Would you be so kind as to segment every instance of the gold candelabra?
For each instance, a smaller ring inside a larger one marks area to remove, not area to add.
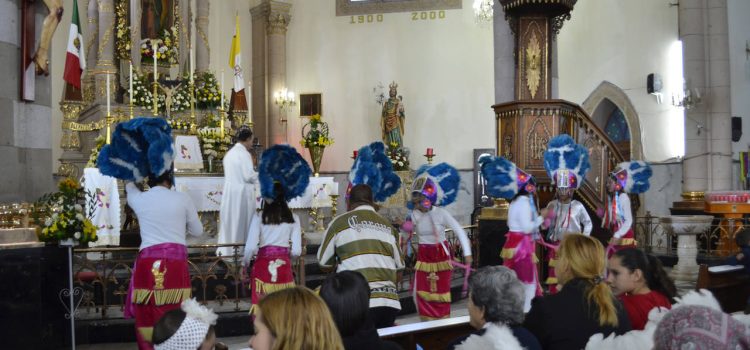
[[[158,102],[158,95],[157,97],[159,84],[156,78],[155,77],[153,84],[153,92],[152,96],[153,104],[153,109],[152,111],[154,116],[158,116],[158,105],[157,100]]]
[[[332,213],[332,217],[336,217],[337,211],[338,197],[340,196],[337,194],[334,194],[330,195],[332,203],[332,207],[331,211]]]
[[[431,166],[434,157],[437,155],[434,154],[427,154],[423,155],[427,158],[428,165],[429,163]]]

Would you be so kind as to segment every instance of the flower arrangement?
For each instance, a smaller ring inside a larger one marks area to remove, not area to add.
[[[193,123],[183,118],[177,118],[173,117],[168,119],[167,118],[167,122],[170,127],[174,130],[180,130],[189,131],[193,125]]]
[[[153,87],[145,78],[137,73],[133,73],[133,105],[143,107],[149,109],[153,107]],[[190,88],[188,83],[183,83],[175,92],[172,96],[171,112],[177,112],[190,109],[191,98],[190,95]],[[164,111],[166,107],[165,97],[167,97],[161,89],[157,91],[157,110]],[[183,77],[183,82],[187,81],[187,77]]]
[[[44,195],[36,202],[35,207],[49,214],[43,221],[37,216],[33,218],[40,228],[37,232],[39,240],[45,242],[51,242],[69,239],[73,239],[83,243],[97,241],[97,229],[88,216],[84,214],[82,203],[85,197],[85,191],[75,179],[67,178],[58,183],[58,192]],[[39,210],[34,212],[38,214]]]
[[[177,64],[178,52],[177,40],[179,33],[176,26],[172,26],[169,30],[165,29],[160,38],[154,39],[145,39],[141,40],[140,49],[143,62],[153,61],[155,59],[159,62],[171,64]],[[155,42],[157,46],[155,53],[153,48]]]
[[[388,148],[388,156],[392,164],[395,171],[400,171],[409,170],[409,153],[408,149],[404,148],[399,148],[397,143],[391,143]]]
[[[196,101],[197,108],[201,109],[205,109],[217,107],[220,101],[220,92],[217,79],[213,73],[209,72],[205,72],[199,74],[194,77]]]
[[[119,60],[129,60],[131,56],[131,36],[130,27],[128,24],[128,12],[129,0],[118,0],[115,6],[116,28],[115,27],[116,37],[116,55]]]
[[[221,160],[232,145],[232,140],[226,132],[224,138],[221,137],[220,120],[217,115],[210,113],[206,115],[204,122],[204,126],[198,129],[198,135],[201,145],[203,155],[210,159]]]
[[[303,147],[326,146],[332,145],[334,141],[329,134],[329,128],[327,123],[322,121],[322,118],[320,114],[316,114],[311,116],[308,123],[303,126],[302,131],[302,139],[300,142]]]
[[[88,161],[86,167],[91,168],[96,167],[96,165],[99,153],[105,143],[105,136],[100,134],[94,140],[95,146],[91,149],[91,153]]]

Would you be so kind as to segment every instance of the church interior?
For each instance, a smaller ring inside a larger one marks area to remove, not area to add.
[[[511,199],[493,196],[483,170],[482,156],[504,158],[536,179],[534,216],[556,197],[559,184],[546,166],[545,153],[552,138],[565,133],[586,150],[589,167],[572,196],[591,217],[591,234],[605,248],[613,235],[597,210],[611,207],[608,181],[622,162],[643,161],[651,170],[648,191],[628,192],[634,247],[660,259],[681,294],[701,288],[711,290],[725,313],[745,311],[750,293],[750,277],[741,270],[719,273],[709,268],[745,250],[738,243],[750,213],[750,111],[750,20],[750,0],[214,0],[0,0],[0,61],[5,77],[0,83],[0,152],[4,176],[0,184],[0,272],[8,286],[0,288],[3,334],[13,348],[135,348],[134,321],[126,315],[142,238],[138,215],[127,204],[126,182],[97,169],[103,150],[113,152],[118,135],[135,120],[160,118],[171,132],[174,155],[172,186],[191,199],[205,234],[186,237],[191,296],[217,313],[216,337],[233,349],[247,348],[253,327],[249,268],[242,263],[246,231],[232,239],[222,238],[222,195],[226,195],[224,159],[238,134],[249,127],[253,134],[247,150],[256,173],[265,150],[284,143],[293,147],[310,167],[309,185],[287,204],[301,225],[301,254],[291,260],[294,284],[318,289],[329,273],[320,267],[317,254],[335,217],[347,213],[353,168],[371,142],[381,141],[401,187],[374,207],[397,231],[411,214],[413,190],[422,168],[442,163],[452,165],[460,179],[454,200],[443,208],[463,227],[443,234],[451,246],[461,248],[459,231],[466,231],[472,252],[450,252],[455,261],[447,296],[452,305],[448,317],[426,322],[414,300],[417,258],[406,253],[421,245],[400,233],[405,263],[396,286],[401,308],[395,327],[379,329],[379,335],[406,348],[438,349],[472,330],[466,291],[470,271],[503,263]],[[67,205],[83,207],[82,232],[54,231]],[[539,280],[549,277],[542,244],[536,246]],[[260,213],[264,199],[258,184],[257,195],[245,200]],[[16,322],[34,314],[28,324]]]

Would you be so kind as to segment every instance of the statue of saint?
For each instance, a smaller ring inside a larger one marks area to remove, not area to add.
[[[383,104],[381,119],[382,139],[386,146],[398,149],[403,148],[404,122],[405,117],[404,108],[401,97],[397,97],[397,84],[394,82],[389,85],[389,97]]]

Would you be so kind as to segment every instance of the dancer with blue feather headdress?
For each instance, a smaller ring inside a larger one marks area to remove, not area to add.
[[[506,235],[506,241],[500,253],[503,260],[503,265],[515,271],[518,278],[524,284],[525,296],[524,311],[528,312],[531,307],[531,300],[542,293],[538,278],[534,245],[534,239],[539,236],[538,229],[547,213],[547,209],[542,209],[541,214],[537,213],[537,209],[534,199],[536,184],[534,177],[521,169],[505,158],[487,155],[479,159],[482,174],[487,182],[486,190],[488,195],[495,198],[504,198],[510,200],[508,215],[508,223],[509,231]]]
[[[556,197],[547,206],[548,211],[542,227],[548,229],[547,236],[549,243],[542,242],[547,248],[548,276],[545,282],[550,293],[556,293],[558,282],[554,267],[557,263],[556,254],[556,248],[564,235],[571,233],[590,235],[593,225],[584,205],[579,201],[573,199],[574,192],[584,182],[585,176],[590,168],[588,149],[574,142],[572,137],[566,134],[562,134],[551,139],[544,154],[544,165],[553,185],[556,185]]]
[[[262,297],[269,293],[288,288],[294,287],[294,279],[290,257],[298,257],[301,253],[301,229],[299,217],[291,211],[287,202],[303,194],[307,188],[312,171],[307,163],[294,147],[287,145],[274,145],[261,155],[258,171],[261,194],[264,200],[262,211],[255,214],[251,221],[242,260],[243,266],[248,267],[251,259],[255,255],[250,276],[251,302],[251,314]]]
[[[461,226],[443,206],[453,203],[457,198],[460,182],[460,178],[456,169],[447,163],[440,163],[433,166],[424,165],[416,172],[411,192],[412,199],[408,206],[411,211],[401,228],[411,236],[415,232],[419,240],[414,280],[415,301],[419,315],[423,320],[445,318],[450,316],[452,261],[453,253],[444,233],[447,228],[451,229],[459,239],[467,267],[472,264],[472,252],[468,236]]]
[[[329,225],[317,254],[319,264],[322,269],[331,269],[335,267],[337,272],[350,270],[360,272],[368,281],[370,289],[370,314],[376,328],[393,326],[396,316],[401,309],[397,286],[397,271],[404,268],[403,257],[399,248],[398,231],[394,228],[389,220],[377,213],[375,201],[383,201],[397,192],[401,184],[400,178],[395,174],[382,142],[375,142],[360,149],[349,174],[350,184],[346,194],[347,212],[335,217]]]
[[[636,247],[636,243],[632,227],[633,223],[633,219],[630,200],[628,193],[639,194],[648,190],[650,186],[650,178],[653,174],[650,165],[642,161],[631,161],[629,162],[623,162],[617,165],[614,171],[610,173],[607,183],[608,198],[607,199],[607,208],[603,210],[603,214],[602,227],[610,230],[613,234],[608,247],[608,259],[615,251],[625,248],[632,247]]]
[[[191,297],[191,286],[187,256],[186,234],[197,236],[203,235],[203,227],[194,204],[186,193],[171,190],[174,184],[172,168],[174,154],[170,127],[163,118],[136,118],[127,122],[118,124],[112,136],[111,144],[103,146],[97,160],[97,166],[102,173],[126,181],[127,202],[139,220],[141,243],[133,269],[124,312],[126,318],[135,318],[136,338],[139,348],[152,349],[151,339],[153,327],[163,314],[173,309],[179,308],[182,302]],[[150,189],[144,192],[135,185],[134,181],[140,182],[147,177]]]

